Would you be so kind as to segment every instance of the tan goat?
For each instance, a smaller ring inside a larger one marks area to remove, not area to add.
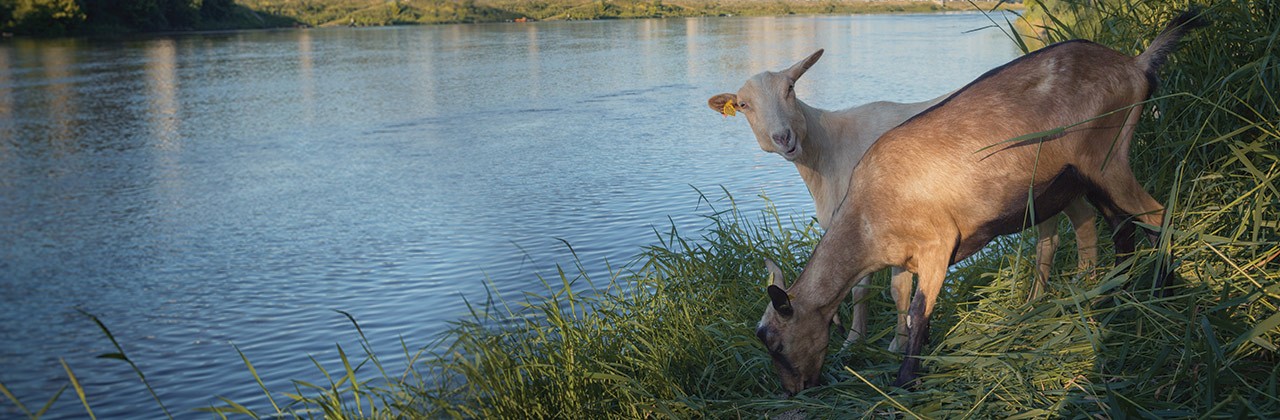
[[[1155,91],[1156,72],[1183,33],[1204,24],[1195,12],[1186,12],[1171,21],[1146,51],[1133,58],[1089,41],[1066,41],[1026,55],[981,76],[949,98],[886,133],[868,151],[853,172],[846,202],[838,211],[802,273],[788,290],[780,279],[767,289],[771,300],[756,331],[769,352],[786,391],[793,393],[818,384],[828,341],[827,323],[854,281],[887,266],[903,267],[920,277],[909,311],[909,336],[905,355],[895,385],[904,386],[915,380],[932,313],[949,266],[975,253],[996,236],[1012,233],[1052,217],[1083,196],[1102,211],[1116,231],[1117,253],[1133,252],[1134,218],[1149,225],[1161,226],[1163,206],[1144,191],[1129,168],[1129,144],[1144,101]]]
[[[763,151],[778,154],[795,165],[815,202],[816,217],[821,228],[829,229],[833,217],[845,199],[851,173],[868,149],[882,134],[913,116],[949,97],[951,93],[919,103],[874,102],[838,111],[829,111],[812,107],[795,97],[794,84],[824,54],[822,49],[781,72],[762,72],[750,78],[737,92],[714,95],[707,104],[718,113],[725,114],[727,105],[745,115]],[[1096,265],[1096,234],[1094,210],[1081,197],[1065,210],[1076,230],[1080,269]],[[913,275],[895,266],[893,273],[891,292],[899,313],[895,336],[889,345],[889,351],[902,351],[907,333],[906,318]],[[1058,240],[1057,219],[1053,218],[1039,224],[1040,239],[1037,245],[1037,274],[1032,293],[1033,297],[1045,288]],[[866,337],[867,311],[866,297],[870,280],[867,275],[853,289],[854,310],[846,345]]]

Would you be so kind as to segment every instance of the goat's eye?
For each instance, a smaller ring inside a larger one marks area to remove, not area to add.
[[[739,102],[738,104],[738,108],[742,110],[745,110],[749,108],[748,104],[745,102]]]

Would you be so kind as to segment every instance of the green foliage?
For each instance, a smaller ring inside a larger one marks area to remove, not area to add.
[[[944,10],[964,10],[965,5],[941,6],[931,2],[906,1],[868,2],[857,0],[831,0],[823,2],[808,2],[796,0],[738,0],[727,2],[665,2],[660,0],[277,0],[0,0],[0,29],[26,35],[51,35],[273,27],[302,25],[311,26],[371,26],[419,24],[501,22],[525,18],[537,20],[567,20],[689,17],[701,16],[913,12]]]
[[[1,0],[0,5],[0,28],[7,31],[11,30],[19,32],[37,32],[60,35],[72,32],[78,29],[86,20],[86,15],[75,0]]]
[[[235,11],[235,4],[233,0],[204,0],[200,2],[199,14],[202,21],[220,21],[230,19]]]
[[[294,392],[273,392],[268,389],[247,355],[236,349],[250,374],[271,405],[271,411],[263,414],[232,400],[220,397],[223,404],[199,410],[217,414],[225,418],[230,414],[238,414],[256,418],[297,418],[362,419],[403,418],[422,405],[421,395],[413,384],[422,382],[423,378],[412,369],[422,352],[410,353],[407,344],[403,347],[408,369],[399,376],[390,375],[379,358],[370,348],[368,340],[356,319],[349,313],[337,311],[353,325],[360,338],[360,343],[364,355],[358,359],[351,358],[342,346],[337,346],[339,367],[326,368],[322,362],[312,357],[312,362],[327,382],[319,385],[299,380],[294,381]],[[277,397],[284,397],[285,404],[277,404]]]
[[[491,298],[473,310],[474,317],[456,323],[450,334],[455,343],[428,358],[429,375],[441,381],[427,388],[429,417],[447,416],[485,418],[498,417],[641,418],[650,416],[691,417],[728,401],[748,402],[752,396],[769,394],[770,382],[761,380],[770,370],[769,358],[755,340],[752,328],[764,303],[762,259],[768,257],[794,269],[818,237],[813,225],[796,226],[771,213],[756,224],[747,223],[742,215],[732,210],[712,216],[703,241],[691,241],[672,231],[661,237],[662,245],[647,250],[634,271],[594,282],[584,273],[561,272],[541,293],[528,294],[521,303]]]
[[[249,28],[273,27],[294,25],[295,21],[258,13],[238,5],[232,0],[0,0],[0,30],[21,35],[50,36],[206,29]]]

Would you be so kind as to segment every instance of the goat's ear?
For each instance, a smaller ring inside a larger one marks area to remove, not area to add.
[[[823,49],[820,49],[808,57],[792,66],[784,72],[787,76],[793,80],[797,80],[822,56],[824,51]]]
[[[770,283],[780,288],[786,289],[782,271],[774,262],[769,259],[765,259],[766,268],[770,276]]]
[[[770,285],[767,290],[770,297],[773,308],[781,315],[785,317],[791,316],[794,312],[790,302],[790,298],[784,290],[775,285]]]
[[[727,116],[732,116],[726,112],[725,110],[732,107],[726,107],[726,104],[733,103],[736,107],[737,99],[736,94],[728,93],[723,93],[711,97],[708,101],[708,106],[712,109],[721,114]]]

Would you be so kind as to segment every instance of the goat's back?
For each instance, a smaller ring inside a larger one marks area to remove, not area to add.
[[[1151,87],[1145,72],[1133,58],[1088,41],[1070,41],[1041,49],[988,72],[946,100],[892,129],[872,146],[854,172],[849,195],[868,220],[896,220],[897,227],[916,234],[945,225],[954,226],[961,242],[986,242],[996,235],[1011,233],[1060,212],[1070,199],[1080,196],[1088,181],[1105,175],[1098,171],[1111,152],[1109,165],[1127,165],[1128,140],[1119,135],[1129,113],[1124,109],[1145,99]],[[1026,220],[1029,193],[1035,197],[1036,220]],[[1043,132],[1047,134],[1030,138],[1022,136]],[[1053,130],[1076,125],[1061,131]]]

